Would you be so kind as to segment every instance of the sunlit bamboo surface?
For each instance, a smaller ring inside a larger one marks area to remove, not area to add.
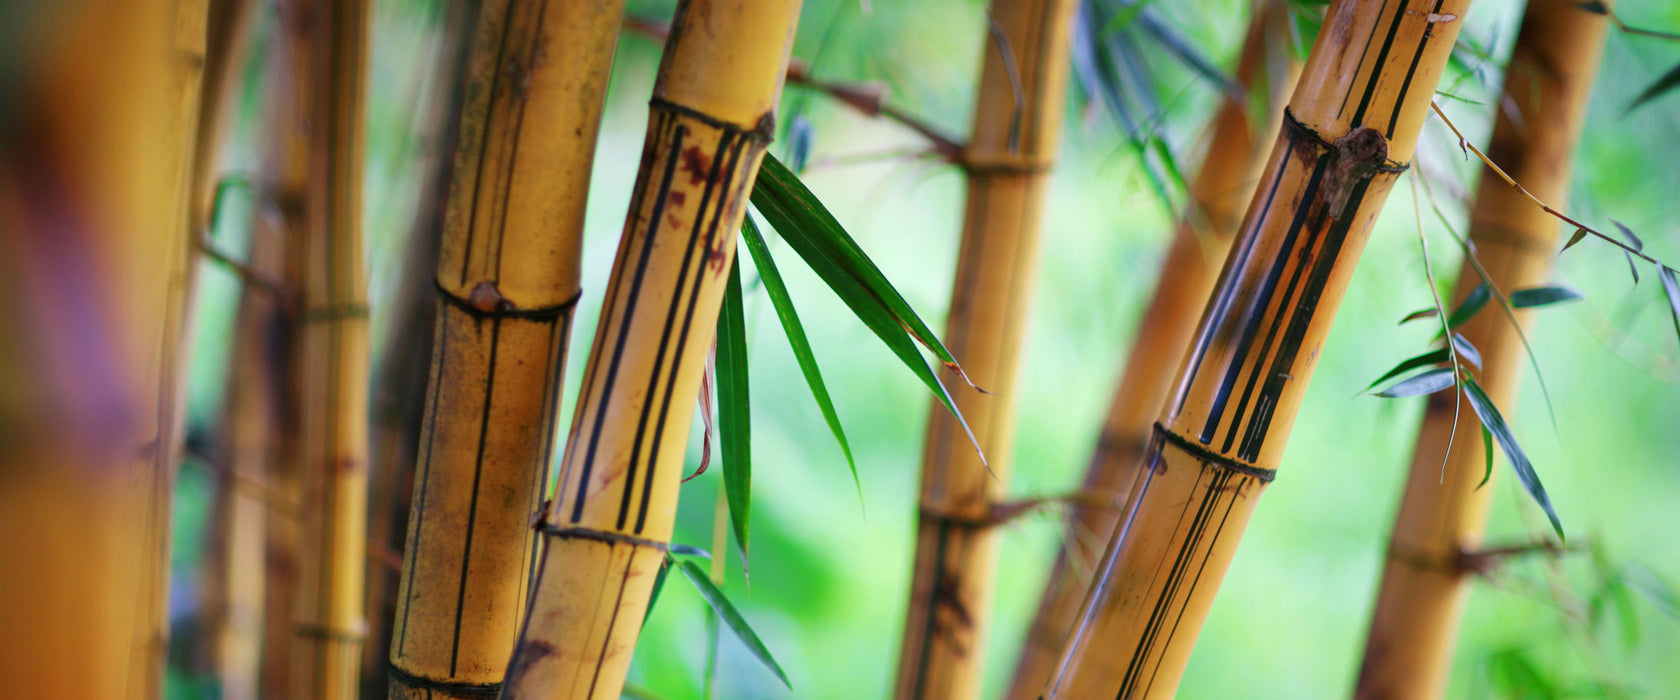
[[[478,697],[495,691],[503,678],[525,609],[537,536],[530,523],[540,509],[548,476],[563,365],[579,283],[582,232],[595,144],[623,3],[502,0],[484,3],[474,27],[436,282],[438,292],[436,345],[391,649],[391,696],[407,698]]]
[[[682,463],[707,349],[711,343],[738,232],[758,166],[773,130],[773,110],[780,93],[800,5],[796,0],[695,0],[679,3],[654,90],[643,157],[558,478],[556,497],[542,516],[543,551],[536,572],[533,599],[502,689],[502,698],[618,698],[673,525]]]
[[[1215,594],[1262,489],[1271,481],[1330,323],[1374,219],[1412,152],[1469,0],[1403,0],[1379,3],[1339,0],[1331,5],[1286,113],[1283,128],[1144,457],[1145,468],[1044,693],[1049,698],[1172,697]]]
[[[978,393],[948,369],[943,378],[986,458],[977,453],[964,427],[937,401],[932,407],[923,449],[919,524],[910,600],[900,651],[895,698],[975,698],[979,695],[998,541],[992,508],[1005,496],[1014,438],[1013,397],[1031,290],[1035,279],[1047,184],[1059,143],[1069,71],[1069,40],[1075,3],[1071,0],[994,0],[988,11],[993,30],[986,34],[972,137],[960,163],[968,176],[965,221],[944,341],[972,381],[992,393]]]
[[[1480,424],[1468,406],[1457,412],[1452,391],[1430,396],[1391,540],[1355,693],[1360,698],[1431,698],[1443,696],[1451,669],[1457,631],[1474,573],[1465,556],[1480,548],[1495,478],[1482,485],[1486,464]],[[1486,154],[1543,202],[1567,201],[1572,165],[1609,22],[1567,0],[1534,0],[1528,4],[1506,73],[1504,94]],[[1505,293],[1547,282],[1559,222],[1490,172],[1484,172],[1471,213],[1469,238],[1493,284]],[[1478,383],[1507,416],[1514,410],[1525,356],[1517,330],[1495,304],[1456,329],[1482,354]],[[1455,298],[1462,301],[1482,280],[1467,260],[1459,272]],[[1526,323],[1530,312],[1517,311],[1517,320]]]
[[[1188,209],[1181,217],[1119,381],[1081,488],[1088,498],[1072,504],[1061,549],[1046,584],[1006,697],[1028,699],[1039,695],[1084,598],[1092,572],[1123,511],[1152,433],[1153,423],[1164,404],[1174,376],[1227,253],[1264,162],[1264,138],[1278,129],[1284,104],[1300,67],[1289,46],[1288,3],[1283,0],[1261,0],[1256,6],[1238,58],[1234,82],[1245,90],[1245,101],[1225,94],[1209,127],[1206,155],[1190,187]]]

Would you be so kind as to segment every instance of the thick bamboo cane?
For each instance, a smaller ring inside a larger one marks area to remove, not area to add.
[[[168,0],[90,1],[37,5],[10,15],[31,22],[29,43],[16,48],[2,95],[8,113],[0,140],[0,345],[0,529],[0,587],[0,687],[32,695],[74,690],[79,698],[144,697],[161,691],[164,550],[156,523],[168,521],[164,499],[175,421],[174,355],[182,303],[178,276],[187,254],[183,214],[191,123],[187,97],[198,80],[192,60],[193,9]]]
[[[692,0],[679,3],[657,79],[639,174],[559,475],[556,496],[542,514],[543,549],[534,581],[535,590],[502,691],[502,698],[618,698],[673,526],[683,455],[702,373],[749,194],[770,135],[800,6],[798,0]]]
[[[1203,163],[1190,187],[1190,208],[1180,219],[1151,300],[1146,309],[1081,487],[1092,500],[1072,504],[1061,550],[1048,579],[1006,698],[1037,698],[1075,619],[1090,583],[1090,573],[1117,524],[1141,469],[1140,462],[1184,351],[1190,341],[1202,305],[1209,296],[1263,164],[1265,136],[1275,132],[1299,67],[1287,45],[1287,1],[1263,0],[1257,6],[1238,59],[1236,81],[1251,96],[1261,97],[1263,124],[1250,116],[1252,105],[1225,95],[1213,119]]]
[[[1339,0],[1331,6],[1289,106],[1279,138],[1146,453],[1143,473],[1044,693],[1049,698],[1169,697],[1174,693],[1216,591],[1262,489],[1270,482],[1330,323],[1374,219],[1414,147],[1469,0],[1396,0],[1381,3]]]
[[[1430,396],[1392,537],[1355,694],[1361,698],[1432,698],[1445,693],[1459,623],[1474,572],[1463,559],[1480,545],[1494,481],[1481,485],[1486,466],[1478,419],[1466,408],[1455,425],[1454,398],[1449,392]],[[1607,29],[1606,19],[1565,0],[1532,0],[1527,7],[1506,74],[1503,103],[1515,112],[1499,109],[1487,154],[1534,195],[1549,203],[1567,200],[1573,158]],[[1549,271],[1558,222],[1491,173],[1484,173],[1470,219],[1470,239],[1494,285],[1505,292],[1545,282]],[[1515,404],[1524,354],[1518,332],[1502,314],[1487,311],[1457,328],[1482,354],[1481,385],[1495,403],[1509,411]],[[1461,299],[1482,281],[1467,260],[1458,276],[1457,297]],[[1452,452],[1446,447],[1456,429]]]
[[[978,698],[996,558],[996,524],[991,511],[1006,490],[1014,438],[1013,405],[1019,356],[1037,261],[1046,189],[1060,139],[1069,66],[1069,39],[1075,2],[1071,0],[993,0],[988,13],[993,29],[987,34],[972,137],[962,160],[968,188],[965,220],[945,340],[972,380],[992,394],[971,391],[948,370],[943,377],[989,463],[971,447],[965,428],[937,403],[932,407],[923,451],[918,535],[909,606],[901,644],[894,696],[902,700],[918,698]]]
[[[563,2],[496,0],[482,6],[468,59],[466,88],[436,280],[439,293],[436,344],[390,654],[392,698],[479,697],[496,692],[507,667],[526,606],[536,538],[530,519],[540,509],[548,479],[559,392],[573,309],[579,295],[581,243],[591,164],[622,11],[622,1]]]
[[[368,345],[360,217],[360,196],[363,131],[362,109],[367,11],[365,0],[299,0],[289,5],[310,32],[310,67],[320,72],[307,83],[309,150],[303,245],[302,297],[298,350],[301,384],[300,462],[302,474],[301,551],[290,691],[291,697],[324,700],[356,697],[363,635],[363,572],[365,543]]]

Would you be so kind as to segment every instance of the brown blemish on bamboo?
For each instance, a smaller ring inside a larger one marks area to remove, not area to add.
[[[1369,230],[1400,170],[1413,154],[1418,133],[1461,22],[1432,23],[1405,10],[1461,15],[1468,0],[1396,0],[1380,3],[1339,0],[1333,3],[1295,92],[1271,158],[1161,417],[1146,463],[1168,467],[1144,472],[1043,694],[1046,698],[1170,697],[1175,691],[1195,640],[1261,490],[1272,477],[1332,319]]]
[[[1489,558],[1477,556],[1494,483],[1481,484],[1486,460],[1475,415],[1465,408],[1456,423],[1454,394],[1441,392],[1430,396],[1392,537],[1355,691],[1356,698],[1439,698],[1447,687],[1457,628],[1478,562]],[[1500,108],[1488,150],[1489,157],[1535,196],[1550,203],[1567,199],[1572,162],[1607,27],[1605,18],[1560,0],[1529,3],[1510,61],[1501,104],[1512,105],[1517,117]],[[1558,222],[1490,172],[1486,172],[1471,213],[1470,240],[1494,285],[1505,292],[1546,282]],[[1515,405],[1523,354],[1519,333],[1504,315],[1488,309],[1456,329],[1482,353],[1481,384],[1495,404],[1509,409]],[[1461,301],[1481,279],[1467,260],[1459,272],[1456,299]],[[1447,443],[1456,430],[1452,453],[1446,453]],[[1526,322],[1529,313],[1518,311],[1518,319]]]

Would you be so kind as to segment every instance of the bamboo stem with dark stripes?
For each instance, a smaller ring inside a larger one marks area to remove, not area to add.
[[[1475,571],[1464,563],[1480,546],[1495,479],[1482,484],[1486,457],[1477,418],[1468,408],[1457,412],[1451,391],[1430,396],[1388,551],[1355,694],[1359,698],[1435,698],[1445,694],[1459,624]],[[1499,109],[1487,153],[1532,194],[1549,203],[1567,200],[1573,160],[1608,25],[1604,16],[1586,11],[1566,0],[1530,0],[1506,72],[1502,103],[1512,110]],[[1492,283],[1505,293],[1547,281],[1559,222],[1485,169],[1470,217],[1470,240]],[[1507,414],[1515,407],[1524,355],[1518,331],[1503,314],[1488,309],[1456,328],[1483,356],[1479,384]],[[1467,259],[1457,277],[1456,299],[1463,300],[1482,280]],[[1526,323],[1530,312],[1517,311],[1519,321]]]
[[[648,604],[655,573],[662,566],[673,527],[683,460],[701,378],[750,192],[770,137],[800,6],[798,0],[686,0],[679,3],[655,86],[641,165],[560,470],[555,498],[541,513],[542,546],[532,598],[501,693],[502,697],[618,699]]]
[[[537,537],[530,520],[540,510],[549,475],[559,392],[573,310],[579,295],[581,244],[591,165],[622,11],[622,1],[495,0],[482,5],[471,41],[458,139],[435,282],[438,291],[436,344],[390,652],[392,698],[480,697],[498,691],[525,612]]]
[[[977,698],[980,693],[997,552],[996,522],[992,510],[1006,492],[1014,440],[1014,401],[1018,363],[1035,274],[1049,173],[1059,145],[1069,68],[1069,41],[1075,1],[1069,0],[995,0],[991,3],[972,136],[961,160],[967,179],[967,204],[945,341],[972,381],[992,393],[973,392],[948,369],[942,376],[988,462],[975,451],[962,424],[936,402],[931,409],[923,450],[917,542],[908,612],[901,644],[894,696],[900,700],[928,698]]]
[[[1140,462],[1180,361],[1195,329],[1200,310],[1210,294],[1263,165],[1265,137],[1278,129],[1284,104],[1300,68],[1288,45],[1288,3],[1283,0],[1261,0],[1256,7],[1235,69],[1236,82],[1251,99],[1240,101],[1225,94],[1211,123],[1206,155],[1189,191],[1189,209],[1181,217],[1150,302],[1145,311],[1081,487],[1092,500],[1071,504],[1063,542],[1029,630],[1006,698],[1031,699],[1042,690],[1090,585],[1090,574],[1119,521],[1141,467]],[[1251,116],[1256,103],[1265,109]]]
[[[0,687],[23,693],[73,689],[79,698],[140,698],[161,693],[163,601],[167,554],[165,497],[177,423],[174,354],[184,309],[180,280],[186,258],[186,175],[198,76],[192,25],[202,26],[202,8],[169,0],[85,0],[33,6],[11,16],[29,20],[29,42],[16,48],[0,98],[8,112],[0,137],[0,305],[0,474],[0,565]]]
[[[1044,692],[1046,698],[1169,697],[1175,693],[1195,641],[1261,491],[1271,481],[1325,337],[1373,221],[1411,156],[1469,0],[1338,0],[1332,4],[1284,118],[1284,126],[1144,457],[1145,468]]]
[[[356,697],[364,631],[363,604],[366,498],[368,340],[360,214],[367,7],[365,0],[290,0],[282,5],[308,33],[307,91],[299,93],[308,109],[308,163],[303,234],[298,239],[303,251],[298,348],[300,389],[301,548],[289,696],[321,700]]]

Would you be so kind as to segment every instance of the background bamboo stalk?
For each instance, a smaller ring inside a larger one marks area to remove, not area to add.
[[[326,700],[356,696],[361,646],[365,630],[362,608],[365,540],[368,348],[365,286],[360,229],[360,197],[363,130],[363,94],[367,8],[363,0],[295,0],[286,4],[309,33],[310,68],[320,70],[307,93],[309,149],[305,228],[300,240],[304,253],[298,353],[301,383],[300,465],[302,474],[301,551],[290,696]]]
[[[436,281],[438,292],[436,345],[390,654],[392,698],[478,697],[498,690],[525,611],[535,541],[530,517],[540,509],[548,479],[555,419],[572,313],[578,296],[582,234],[593,153],[622,12],[621,1],[565,2],[498,0],[482,5],[468,58],[465,93]]]
[[[748,196],[773,129],[773,112],[781,90],[800,5],[796,0],[693,0],[679,3],[656,83],[641,167],[585,375],[553,502],[543,513],[543,543],[532,602],[502,689],[502,698],[618,698],[658,571],[673,527],[684,452],[698,390]]]
[[[0,314],[0,471],[0,528],[12,535],[0,539],[0,607],[7,617],[0,629],[0,686],[14,690],[74,688],[81,698],[122,698],[161,690],[161,646],[152,642],[161,626],[160,547],[157,539],[158,495],[173,433],[176,388],[169,377],[172,320],[181,317],[177,278],[159,271],[179,271],[187,255],[182,217],[191,123],[182,108],[197,79],[182,50],[191,50],[192,9],[167,0],[91,1],[34,7],[30,42],[19,49],[16,80],[4,86],[8,117],[0,138]]]
[[[361,697],[383,697],[388,695],[390,646],[413,490],[413,479],[430,383],[436,315],[436,273],[462,94],[466,46],[475,22],[479,3],[462,0],[445,0],[438,32],[437,63],[418,131],[419,153],[416,166],[423,171],[418,206],[407,226],[406,251],[394,293],[384,352],[376,363],[370,420],[369,545],[365,600],[370,629],[362,660]]]
[[[1454,396],[1445,392],[1430,396],[1389,548],[1355,694],[1362,698],[1426,698],[1443,696],[1449,676],[1457,630],[1474,572],[1464,566],[1462,557],[1480,547],[1494,480],[1482,486],[1486,454],[1478,437],[1481,427],[1473,412],[1465,410],[1455,426]],[[1564,0],[1533,0],[1527,7],[1506,73],[1503,104],[1511,109],[1499,109],[1487,153],[1532,194],[1549,203],[1567,201],[1573,159],[1608,25],[1605,18]],[[1471,214],[1470,240],[1493,284],[1506,293],[1546,281],[1559,223],[1497,177],[1485,172]],[[1455,329],[1482,353],[1480,385],[1507,414],[1515,407],[1524,353],[1518,332],[1502,314],[1487,311]],[[1456,283],[1456,299],[1463,300],[1482,280],[1466,260]],[[1529,312],[1518,312],[1519,321],[1526,323]]]
[[[1030,699],[1040,694],[1088,589],[1090,573],[1114,531],[1140,473],[1143,454],[1178,367],[1238,226],[1263,164],[1264,135],[1275,132],[1300,66],[1289,46],[1288,3],[1281,0],[1263,0],[1256,5],[1238,60],[1236,82],[1250,99],[1241,101],[1225,94],[1211,123],[1207,153],[1190,189],[1190,206],[1180,219],[1153,294],[1121,372],[1121,377],[1081,487],[1092,499],[1071,504],[1062,547],[1048,579],[1006,698]],[[1251,117],[1255,102],[1263,108]]]
[[[942,376],[988,462],[974,451],[964,427],[937,402],[932,406],[924,444],[916,557],[895,686],[896,698],[973,698],[979,695],[996,557],[996,533],[991,511],[1006,490],[1014,438],[1013,399],[1029,298],[1035,276],[1046,188],[1060,139],[1069,67],[1069,39],[1075,2],[1071,0],[993,0],[971,138],[961,161],[967,176],[967,204],[945,341],[973,382],[993,393],[972,391],[949,369]]]
[[[1233,248],[1143,460],[1147,469],[1108,549],[1045,693],[1050,698],[1169,697],[1174,693],[1216,591],[1260,493],[1273,476],[1325,336],[1376,214],[1412,152],[1469,0],[1412,0],[1380,4],[1339,0],[1331,6],[1285,116],[1283,128]]]

